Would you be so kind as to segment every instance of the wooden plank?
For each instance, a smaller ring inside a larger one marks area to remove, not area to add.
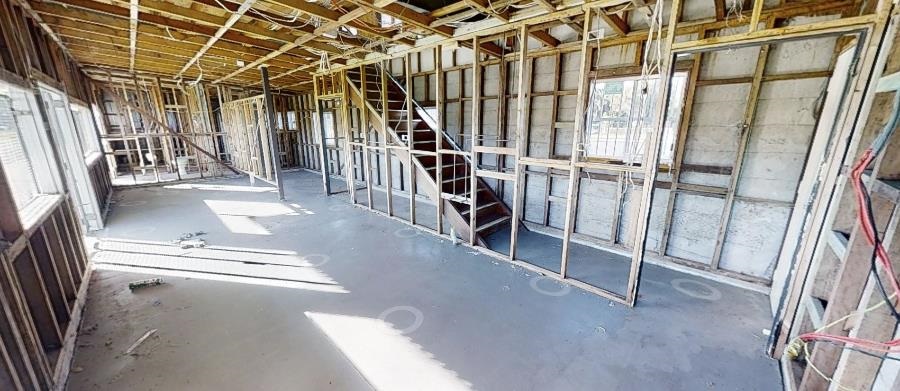
[[[470,177],[469,216],[469,243],[473,246],[477,245],[477,221],[476,216],[478,185],[478,181],[476,173],[479,163],[479,155],[475,148],[480,145],[481,129],[482,120],[481,116],[482,102],[482,95],[483,69],[481,63],[481,38],[476,36],[472,39],[473,57],[472,67],[473,71],[472,92],[472,124],[471,147],[472,153],[471,157],[469,177]],[[460,111],[464,110],[461,106]]]
[[[509,261],[516,261],[519,222],[524,214],[524,203],[525,166],[519,163],[521,158],[527,154],[528,129],[526,128],[527,118],[527,107],[531,103],[527,95],[530,89],[532,73],[529,67],[528,50],[528,26],[522,26],[519,31],[518,52],[519,56],[517,86],[517,95],[515,138],[516,145],[513,150],[514,154],[514,187],[509,254]]]
[[[857,309],[862,297],[866,282],[869,278],[869,260],[873,247],[866,242],[863,232],[857,223],[854,228],[849,241],[850,246],[846,257],[840,265],[836,280],[828,301],[823,322],[829,324],[836,320],[849,314]],[[841,347],[830,344],[821,343],[812,345],[811,356],[806,359],[817,367],[824,375],[832,378],[842,353]],[[877,229],[881,236],[885,232],[895,208],[894,203],[874,193],[871,198],[873,211]],[[800,389],[827,389],[830,383],[812,370],[805,371],[800,384]],[[833,335],[848,336],[848,331],[843,328],[835,327],[826,331]]]
[[[883,300],[883,296],[879,292],[874,278],[869,278],[863,289],[863,296],[858,305],[856,310],[860,315],[853,323],[853,327],[849,334],[850,337],[878,341],[888,341],[893,339],[897,330],[897,321],[887,306],[883,306],[873,311],[865,311],[869,308]],[[885,359],[878,357],[874,357],[855,351],[846,350],[841,356],[833,378],[833,382],[847,388],[857,390],[871,390]],[[890,259],[897,259],[900,254],[900,247],[897,242],[900,237],[900,233],[897,228],[900,218],[896,202],[890,221],[881,239],[884,247],[888,251]],[[898,275],[889,276],[881,265],[876,271],[888,290],[888,280],[894,278],[900,278]],[[848,259],[846,261],[865,261]],[[890,305],[897,305],[895,300]]]
[[[59,275],[56,271],[45,237],[42,231],[36,231],[29,240],[29,246],[34,257],[35,265],[41,276],[44,283],[44,289],[47,294],[47,298],[55,317],[61,326],[69,321],[70,317],[70,312]]]
[[[757,31],[760,22],[760,18],[765,1],[763,0],[753,0],[753,7],[750,20],[749,27],[749,32]]]
[[[221,25],[214,34],[201,49],[197,51],[193,57],[189,60],[175,76],[176,79],[180,78],[183,73],[197,62],[216,42],[221,37],[239,21],[242,15],[250,9],[256,0],[244,0],[238,9],[232,13]],[[136,9],[138,0],[132,0],[132,7]],[[133,20],[136,25],[136,11],[135,9]],[[264,83],[264,89],[267,89],[267,79]],[[283,195],[282,191],[279,195]],[[134,52],[132,49],[132,56]]]
[[[578,151],[584,135],[587,100],[590,81],[587,77],[581,77],[579,83],[576,101],[575,116],[572,150],[570,161],[567,196],[560,270],[560,276],[566,279],[569,256],[571,248],[571,240],[574,229],[581,169],[574,164],[579,161],[580,156],[574,151]],[[581,58],[579,68],[579,75],[586,75],[592,64],[594,49],[590,42],[590,26],[593,9],[589,8],[585,10],[581,46]]]
[[[275,109],[272,95],[268,79],[268,69],[264,65],[260,70],[263,83],[263,90],[265,104],[267,131],[271,158],[271,162],[275,177],[275,181],[279,200],[285,201],[284,191],[284,187],[282,171],[281,155],[276,137],[277,130],[275,116]]]
[[[42,346],[45,351],[57,349],[62,345],[62,334],[59,327],[59,323],[56,318],[46,291],[44,281],[40,274],[30,247],[25,251],[21,252],[13,262],[13,266],[20,282],[20,286],[24,295],[25,301],[34,320],[34,324],[38,331]]]
[[[810,37],[820,35],[824,32],[835,34],[850,32],[866,28],[875,20],[876,15],[864,15],[853,17],[843,18],[820,22],[776,28],[769,28],[762,30],[758,30],[743,34],[738,34],[706,38],[701,40],[678,42],[673,45],[673,49],[679,52],[708,51],[731,47],[737,44],[748,46],[769,41],[773,39],[793,39]]]
[[[245,71],[258,66],[269,60],[284,54],[290,51],[305,45],[310,45],[315,38],[321,36],[334,30],[345,24],[366,14],[366,9],[359,8],[344,15],[336,21],[323,24],[315,29],[312,33],[307,33],[291,42],[284,44],[277,49],[262,57],[221,78],[215,80],[213,83],[221,83]],[[286,73],[272,77],[273,80],[288,74]]]
[[[647,151],[649,155],[644,158],[644,177],[640,205],[640,216],[635,230],[636,234],[632,251],[632,260],[625,300],[628,305],[633,306],[636,298],[639,286],[641,269],[645,254],[645,250],[650,220],[650,210],[653,204],[654,188],[658,172],[660,142],[665,126],[665,121],[671,89],[671,80],[675,67],[675,57],[673,50],[677,26],[680,19],[684,3],[680,0],[673,0],[663,51],[664,56],[660,74],[660,89],[655,114],[655,129],[650,138]]]
[[[600,11],[598,13],[601,18],[616,34],[620,36],[624,36],[630,33],[630,27],[626,21],[622,19],[619,15],[605,13],[607,12]]]
[[[443,46],[437,46],[433,49],[435,69],[436,86],[435,105],[437,109],[437,118],[434,119],[438,127],[435,132],[436,152],[436,159],[435,180],[437,184],[442,184],[443,158],[440,152],[443,144],[443,134],[445,127],[444,121],[446,108],[444,102],[446,91],[446,83],[445,74],[443,70]],[[444,233],[443,226],[444,202],[440,197],[436,197],[436,231],[439,235]],[[438,186],[437,193],[439,196],[443,191],[442,186]]]
[[[713,256],[710,265],[712,269],[717,269],[720,262],[726,238],[728,226],[730,222],[736,194],[744,163],[747,149],[750,139],[758,106],[759,96],[771,45],[764,45],[760,48],[745,108],[739,143],[735,158],[732,167],[733,167],[722,213],[719,221],[717,239]],[[770,20],[768,26],[775,22]]]
[[[134,61],[137,45],[137,28],[139,16],[138,0],[130,0],[129,15],[129,49],[130,59],[129,72],[134,72]]]
[[[697,53],[695,55],[687,84],[687,90],[680,122],[670,175],[672,184],[668,196],[666,212],[663,224],[663,231],[657,247],[657,252],[661,255],[666,255],[668,247],[668,242],[671,233],[673,213],[681,174],[683,169],[684,153],[691,121],[696,92],[704,53]],[[699,35],[705,38],[705,31]]]
[[[414,90],[411,65],[412,57],[409,52],[404,59],[404,74],[406,90],[405,96],[406,114],[407,143],[407,158],[406,165],[408,174],[409,192],[409,221],[415,226],[416,190],[415,182],[416,178],[416,169],[414,165],[413,147],[414,139],[413,124],[412,119],[415,109],[412,95]],[[437,186],[441,188],[441,183],[437,181]],[[442,144],[437,142],[436,149]],[[421,67],[421,57],[418,65]],[[428,82],[426,78],[426,87]]]
[[[385,176],[385,186],[387,201],[387,212],[388,216],[394,216],[393,193],[393,179],[392,158],[390,150],[388,146],[393,143],[390,133],[391,131],[388,122],[388,114],[386,111],[381,114],[381,126],[383,138],[382,151],[384,156]],[[388,94],[388,85],[389,71],[388,69],[389,61],[382,61],[379,68],[381,107],[385,110],[389,107]]]

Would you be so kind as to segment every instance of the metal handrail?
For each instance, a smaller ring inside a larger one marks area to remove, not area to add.
[[[381,68],[382,73],[387,75],[404,94],[409,95],[408,90],[389,72],[383,68],[379,63],[374,64],[377,68]],[[441,126],[440,132],[446,141],[457,150],[465,152],[464,151]],[[426,116],[435,123],[438,123],[434,118],[430,116],[424,108],[414,99],[410,98],[409,100],[417,107],[421,109],[420,116]],[[465,160],[470,164],[474,164],[473,163],[469,155],[462,155]],[[439,144],[436,151],[439,157],[441,148]]]

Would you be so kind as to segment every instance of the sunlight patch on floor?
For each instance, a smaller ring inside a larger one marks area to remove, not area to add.
[[[272,202],[235,201],[215,200],[202,200],[207,206],[220,220],[229,231],[240,234],[261,235],[271,235],[272,233],[264,226],[255,220],[255,218],[262,217],[289,216],[299,216],[300,213],[281,203]]]
[[[456,372],[448,369],[430,353],[417,344],[392,325],[382,320],[362,317],[312,312],[305,312],[305,315],[321,329],[374,388],[378,390],[472,390],[472,384],[460,378]]]

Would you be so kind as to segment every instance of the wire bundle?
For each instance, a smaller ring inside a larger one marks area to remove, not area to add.
[[[853,166],[850,177],[853,186],[857,204],[857,216],[860,226],[860,231],[873,248],[870,259],[870,270],[882,296],[882,301],[864,310],[864,314],[886,305],[896,321],[900,322],[900,314],[892,301],[900,295],[900,282],[897,278],[889,256],[878,235],[870,195],[863,180],[863,176],[868,167],[883,150],[900,121],[900,89],[895,93],[891,117],[880,133]],[[798,357],[802,347],[809,366],[819,375],[830,382],[834,382],[810,361],[808,342],[825,342],[835,344],[845,348],[882,359],[899,360],[887,355],[900,352],[900,338],[883,342],[825,333],[823,331],[844,322],[855,314],[851,313],[812,332],[800,334],[785,351],[787,355]],[[894,292],[889,296],[878,271],[877,263],[880,263]],[[836,383],[838,389],[849,390],[851,389]]]

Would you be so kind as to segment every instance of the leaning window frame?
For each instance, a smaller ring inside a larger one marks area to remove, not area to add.
[[[59,196],[65,191],[51,140],[47,131],[45,117],[32,88],[10,80],[0,77],[0,92],[4,92],[8,96],[12,103],[18,135],[31,170],[33,183],[36,189],[29,201],[17,206],[17,210],[21,216],[25,214],[35,205],[35,201],[48,196]]]

